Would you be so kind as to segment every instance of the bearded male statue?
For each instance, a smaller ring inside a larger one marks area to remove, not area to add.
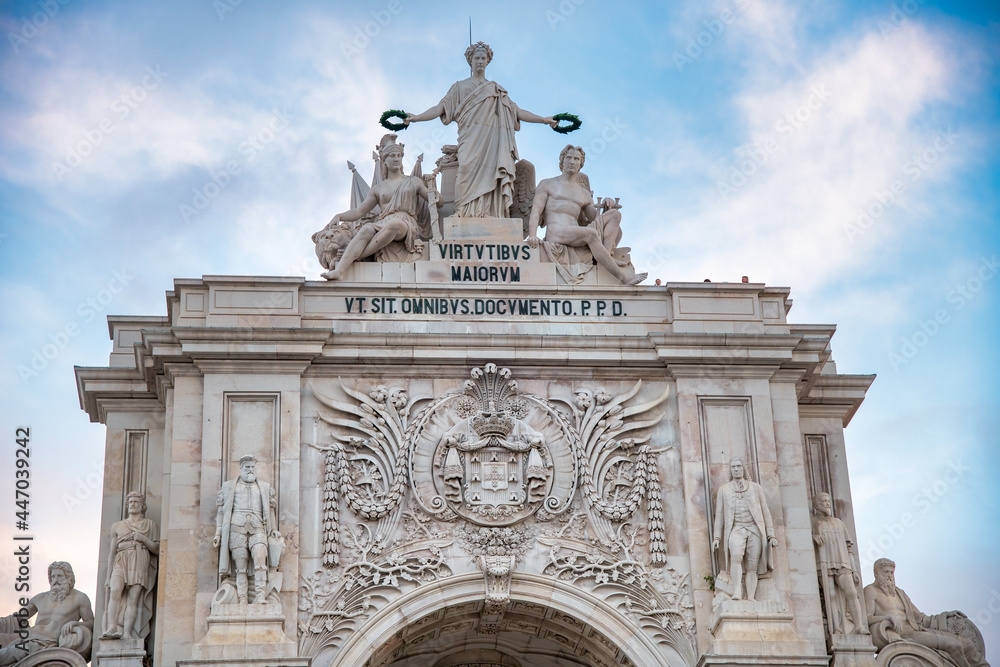
[[[224,580],[230,577],[234,569],[237,597],[240,604],[248,604],[248,570],[252,564],[255,595],[253,601],[256,605],[266,603],[269,589],[268,582],[268,569],[277,570],[279,559],[284,546],[275,517],[276,495],[272,486],[256,476],[256,458],[249,454],[239,458],[240,476],[223,483],[217,497],[217,524],[212,546],[219,548],[219,573]]]
[[[833,503],[829,493],[819,493],[814,498],[815,517],[813,521],[813,539],[816,546],[816,556],[821,588],[824,597],[829,635],[848,634],[848,617],[853,627],[853,634],[868,634],[866,615],[862,608],[858,592],[861,582],[860,575],[854,565],[853,543],[843,521],[833,516]]]
[[[903,641],[916,643],[932,649],[958,667],[990,667],[985,660],[985,650],[982,637],[975,625],[961,612],[951,611],[929,616],[920,612],[902,589],[896,587],[894,578],[895,562],[882,557],[874,563],[875,583],[863,588],[869,623],[874,643],[880,650],[890,644]]]
[[[17,632],[22,619],[25,625],[19,629],[22,638],[0,649],[0,667],[13,665],[28,656],[44,649],[59,647],[71,649],[89,657],[94,619],[91,603],[87,595],[75,589],[75,576],[69,562],[53,562],[48,569],[50,590],[32,597],[25,607],[27,615],[13,614],[0,618],[0,629],[10,632]],[[27,619],[37,614],[34,625],[26,629]]]

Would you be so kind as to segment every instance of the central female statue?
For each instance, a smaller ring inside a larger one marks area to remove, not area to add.
[[[456,215],[462,217],[508,217],[513,198],[514,166],[518,157],[514,134],[520,127],[520,122],[542,123],[555,127],[558,123],[550,117],[542,117],[520,108],[509,98],[506,90],[498,84],[485,78],[485,69],[494,56],[491,48],[482,41],[467,48],[465,56],[472,70],[472,76],[454,84],[438,104],[422,113],[404,118],[404,124],[440,118],[445,125],[455,121],[458,126],[458,169],[455,190]]]

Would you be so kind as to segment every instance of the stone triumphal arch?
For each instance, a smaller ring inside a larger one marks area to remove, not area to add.
[[[493,50],[477,43],[465,54],[473,73],[424,114],[395,113],[409,123],[439,118],[459,124],[458,145],[444,147],[433,171],[403,168],[406,153],[397,133],[385,134],[375,147],[376,178],[367,184],[354,167],[351,207],[312,236],[324,278],[219,276],[174,280],[165,314],[108,318],[113,345],[107,367],[76,369],[81,406],[107,429],[100,579],[93,647],[97,665],[292,667],[561,667],[759,665],[818,667],[874,664],[876,647],[913,664],[946,667],[947,657],[918,643],[929,636],[977,666],[976,628],[953,614],[925,617],[935,627],[901,636],[875,612],[905,598],[885,581],[879,591],[861,591],[844,432],[875,377],[840,373],[832,356],[833,325],[790,323],[790,289],[749,282],[644,283],[621,241],[629,226],[613,196],[594,201],[582,149],[571,145],[544,161],[560,174],[536,182],[534,165],[518,157],[513,136],[522,121],[555,126],[557,120],[525,112],[483,75]]]

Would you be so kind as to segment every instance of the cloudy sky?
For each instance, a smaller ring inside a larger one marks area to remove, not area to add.
[[[838,324],[833,351],[841,373],[879,374],[865,404],[846,432],[865,581],[876,556],[896,559],[898,582],[926,613],[959,608],[977,621],[1000,661],[1000,534],[998,336],[998,75],[1000,6],[990,2],[728,0],[636,3],[568,0],[494,3],[394,0],[270,3],[234,0],[127,3],[48,0],[2,4],[0,54],[0,411],[7,453],[0,457],[0,494],[9,515],[0,519],[0,613],[13,611],[13,440],[17,426],[31,426],[35,591],[45,590],[44,565],[58,558],[74,562],[82,590],[94,593],[104,429],[79,410],[72,365],[104,366],[110,347],[105,315],[164,315],[164,295],[175,277],[232,274],[319,276],[309,236],[348,204],[351,160],[369,177],[371,148],[383,133],[376,120],[385,108],[422,112],[468,71],[462,55],[471,32],[496,50],[487,75],[501,83],[519,106],[539,114],[576,112],[585,123],[571,138],[587,149],[587,170],[597,194],[622,198],[625,236],[639,270],[669,281],[751,281],[792,287],[792,322]],[[564,136],[527,124],[518,135],[519,151],[545,176],[554,175]],[[431,165],[441,144],[454,142],[454,127],[427,122],[406,131],[407,167],[421,150]]]

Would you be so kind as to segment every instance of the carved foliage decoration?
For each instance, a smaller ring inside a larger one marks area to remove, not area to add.
[[[549,547],[549,555],[543,573],[584,588],[602,597],[660,642],[672,648],[690,665],[695,665],[698,655],[695,640],[695,619],[689,577],[669,567],[652,567],[636,551],[644,541],[641,528],[634,528],[628,523],[622,523],[609,540],[593,539],[589,534],[587,518],[581,514],[574,514],[536,538],[540,543]]]
[[[667,393],[651,401],[631,406],[624,405],[641,391],[642,382],[638,380],[631,390],[614,397],[604,388],[576,390],[574,401],[561,400],[573,413],[579,445],[576,449],[579,464],[582,491],[590,507],[596,514],[597,524],[605,529],[604,539],[611,539],[611,530],[606,522],[619,523],[630,520],[646,497],[650,558],[652,565],[662,565],[667,561],[660,488],[655,457],[663,449],[655,450],[648,446],[651,430],[662,418],[662,414],[645,418],[629,419],[647,413],[667,399]]]
[[[312,390],[321,406],[318,418],[328,426],[329,436],[312,445],[325,452],[322,503],[323,571],[303,578],[300,599],[300,656],[338,646],[371,615],[411,588],[472,567],[484,573],[484,602],[480,633],[497,626],[509,602],[509,585],[515,570],[522,567],[588,588],[694,664],[694,648],[690,590],[686,577],[666,566],[666,548],[656,456],[666,448],[652,448],[648,440],[663,416],[655,409],[668,397],[666,392],[652,400],[634,401],[642,387],[641,381],[617,396],[603,387],[577,389],[572,395],[545,398],[520,391],[509,370],[490,363],[475,369],[457,390],[438,396],[410,397],[402,386],[375,385],[366,393],[340,383],[341,399]],[[549,548],[548,559],[526,556],[540,546]]]

